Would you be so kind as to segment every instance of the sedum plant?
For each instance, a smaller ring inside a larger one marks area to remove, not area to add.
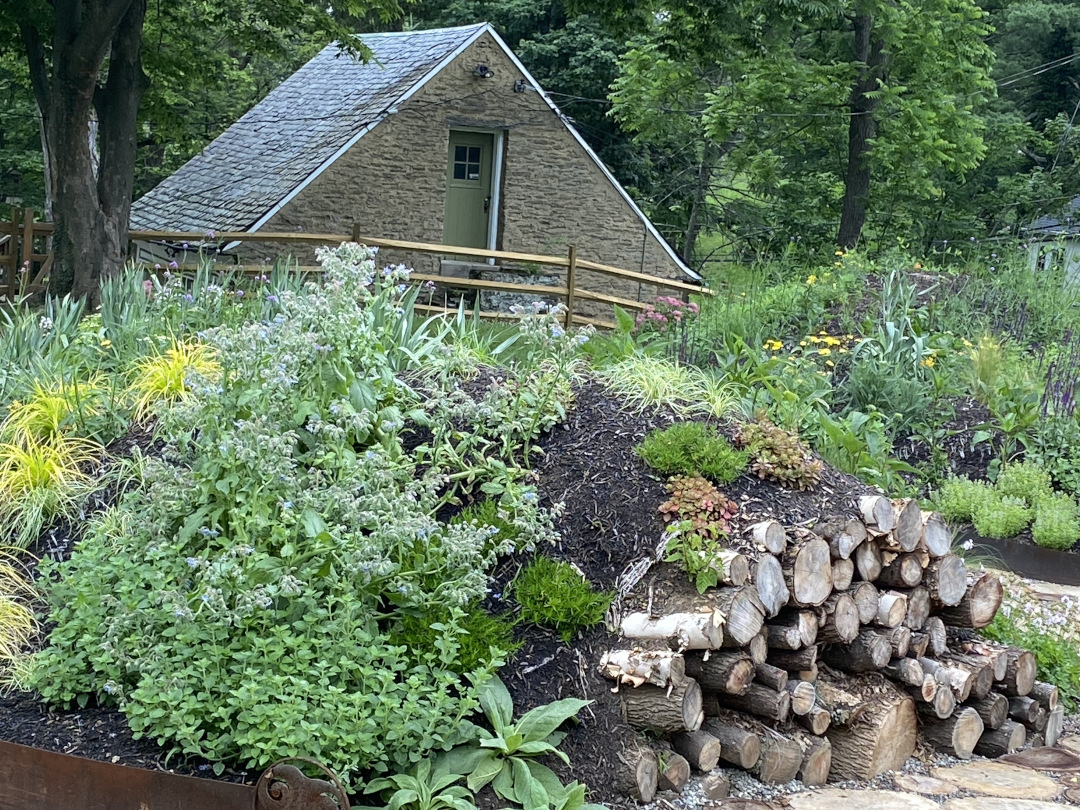
[[[715,428],[700,422],[678,422],[665,429],[651,430],[635,449],[638,455],[651,467],[661,473],[669,475],[701,476],[720,483],[730,483],[747,467],[747,453],[735,450]]]
[[[736,439],[739,447],[748,451],[751,459],[751,470],[761,478],[774,481],[782,485],[804,490],[810,489],[818,483],[822,469],[822,461],[814,458],[809,449],[795,433],[785,430],[774,424],[760,413],[753,421],[740,425]]]
[[[658,508],[667,523],[685,524],[686,529],[705,538],[715,539],[729,535],[731,530],[730,520],[737,514],[737,505],[725,496],[704,478],[693,476],[678,476],[670,479],[666,487],[672,497]]]

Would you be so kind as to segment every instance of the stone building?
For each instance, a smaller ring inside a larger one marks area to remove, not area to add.
[[[195,232],[257,231],[351,234],[355,225],[362,236],[560,256],[575,244],[579,257],[656,277],[694,281],[701,278],[684,263],[489,24],[444,29],[360,36],[374,56],[365,64],[329,45],[179,170],[133,204],[132,229]],[[383,253],[386,260],[404,262],[424,272],[478,277],[500,270],[456,255]],[[582,272],[581,288],[645,302],[660,291],[651,285]],[[245,263],[264,261],[284,247],[246,241],[226,246]],[[154,261],[165,257],[164,244],[141,243],[140,259]],[[311,245],[288,245],[288,252],[310,265]],[[517,266],[516,271],[536,273],[538,268]]]

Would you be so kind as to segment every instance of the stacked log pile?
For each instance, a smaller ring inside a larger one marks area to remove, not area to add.
[[[663,743],[631,750],[618,781],[632,798],[649,802],[658,787],[680,789],[691,770],[707,772],[718,766],[743,768],[770,784],[801,778],[808,786],[849,779],[865,779],[902,766],[915,749],[918,734],[938,750],[960,758],[1004,755],[1029,742],[1052,745],[1061,731],[1063,714],[1055,687],[1036,681],[1035,660],[1031,652],[980,639],[976,631],[990,624],[1002,602],[1002,583],[988,572],[968,571],[962,559],[951,553],[951,536],[940,515],[922,512],[916,502],[871,495],[860,497],[853,515],[827,516],[808,529],[787,530],[774,520],[756,524],[725,555],[736,576],[701,595],[620,617],[626,648],[608,651],[599,670],[616,683],[627,722],[633,727],[661,735]],[[714,774],[709,790],[721,792],[723,780]]]

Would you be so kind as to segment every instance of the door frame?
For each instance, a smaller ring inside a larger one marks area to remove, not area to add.
[[[499,218],[501,203],[501,191],[506,130],[464,126],[450,125],[447,131],[448,144],[451,132],[468,132],[493,135],[493,144],[491,174],[491,201],[489,207],[488,236],[486,250],[497,250]],[[493,257],[485,261],[492,265],[496,262]]]

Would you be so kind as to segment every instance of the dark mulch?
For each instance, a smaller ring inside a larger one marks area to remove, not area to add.
[[[976,480],[985,480],[990,463],[999,456],[1001,447],[999,435],[993,430],[993,439],[973,445],[975,434],[993,421],[992,415],[985,405],[971,398],[960,398],[950,402],[951,415],[936,427],[936,436],[932,442],[925,437],[910,436],[895,442],[894,451],[896,457],[914,466],[926,469],[937,467],[943,472]]]

